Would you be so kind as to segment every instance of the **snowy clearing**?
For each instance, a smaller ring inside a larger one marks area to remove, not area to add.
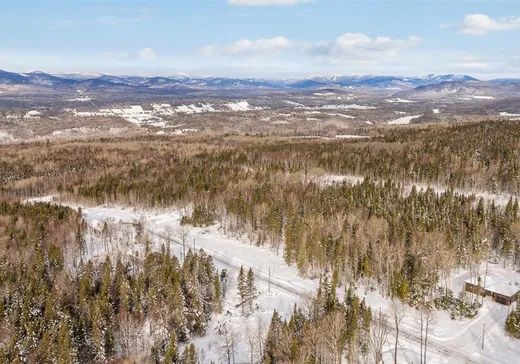
[[[5,131],[1,131],[0,129],[0,143],[7,143],[12,142],[16,140],[13,136]]]
[[[377,108],[375,107],[365,105],[351,104],[347,104],[345,105],[325,105],[321,107],[322,109],[331,110],[346,110],[350,109],[361,110],[372,110]]]
[[[226,106],[232,110],[233,111],[243,111],[260,110],[263,108],[259,107],[255,107],[251,106],[247,100],[243,100],[243,101],[227,103]]]
[[[305,107],[305,105],[303,105],[303,104],[288,100],[283,100],[283,102],[289,105],[297,107]]]
[[[357,117],[350,115],[343,114],[337,113],[325,113],[326,115],[331,116],[336,116],[345,118],[350,119],[354,119]]]
[[[499,114],[500,116],[511,117],[520,117],[520,114],[517,114],[505,112],[500,112]]]
[[[392,99],[387,99],[385,100],[389,103],[414,103],[415,101],[408,100],[399,98],[396,98]]]
[[[74,102],[87,102],[91,101],[91,98],[87,96],[80,96],[80,97],[68,99],[65,101]]]
[[[475,95],[470,96],[474,99],[481,100],[492,100],[495,98],[492,96],[487,96]]]
[[[387,124],[392,125],[405,125],[410,124],[412,120],[418,118],[422,116],[423,115],[414,115],[412,116],[407,116],[392,120],[388,122],[387,123]]]
[[[358,135],[336,135],[335,138],[338,139],[366,139],[370,138],[370,136]]]
[[[24,118],[28,119],[35,118],[39,118],[41,114],[39,111],[35,110],[30,110],[32,111],[28,111],[24,116]]]

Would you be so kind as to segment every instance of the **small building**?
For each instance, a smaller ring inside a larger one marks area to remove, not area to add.
[[[520,277],[517,277],[517,274],[513,272],[507,275],[490,272],[485,276],[473,277],[465,281],[465,291],[479,294],[485,297],[488,296],[492,297],[493,301],[508,306],[517,301],[520,290]]]

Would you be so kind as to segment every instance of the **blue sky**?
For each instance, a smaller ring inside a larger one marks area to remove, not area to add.
[[[37,70],[55,73],[98,72],[118,74],[165,75],[185,73],[191,76],[225,76],[287,78],[320,75],[376,74],[419,75],[430,73],[466,73],[485,79],[497,77],[520,77],[520,0],[466,0],[462,1],[434,0],[399,1],[395,0],[181,0],[162,1],[84,0],[18,0],[0,2],[0,69],[23,72]]]

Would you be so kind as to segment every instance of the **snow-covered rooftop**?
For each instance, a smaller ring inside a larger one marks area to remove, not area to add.
[[[513,271],[504,269],[498,267],[494,267],[485,277],[484,275],[480,276],[480,283],[486,290],[510,297],[520,291],[520,274]],[[478,277],[472,277],[464,282],[475,285],[475,286],[479,284]]]

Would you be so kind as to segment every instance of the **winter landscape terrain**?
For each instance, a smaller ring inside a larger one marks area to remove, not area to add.
[[[111,76],[98,74],[96,78],[86,78],[81,75],[52,75],[40,72],[22,74],[0,71],[0,143],[13,141],[128,134],[181,134],[212,132],[274,134],[288,136],[311,136],[332,137],[336,135],[355,134],[351,131],[370,125],[448,123],[456,121],[517,119],[520,114],[520,81],[509,80],[508,84],[500,80],[480,81],[467,75],[429,75],[417,78],[370,76],[344,77],[320,77],[282,81],[255,79]]]
[[[0,364],[483,364],[520,363],[520,2],[507,0],[421,1],[218,0],[176,1],[113,0],[24,0],[0,3]]]

